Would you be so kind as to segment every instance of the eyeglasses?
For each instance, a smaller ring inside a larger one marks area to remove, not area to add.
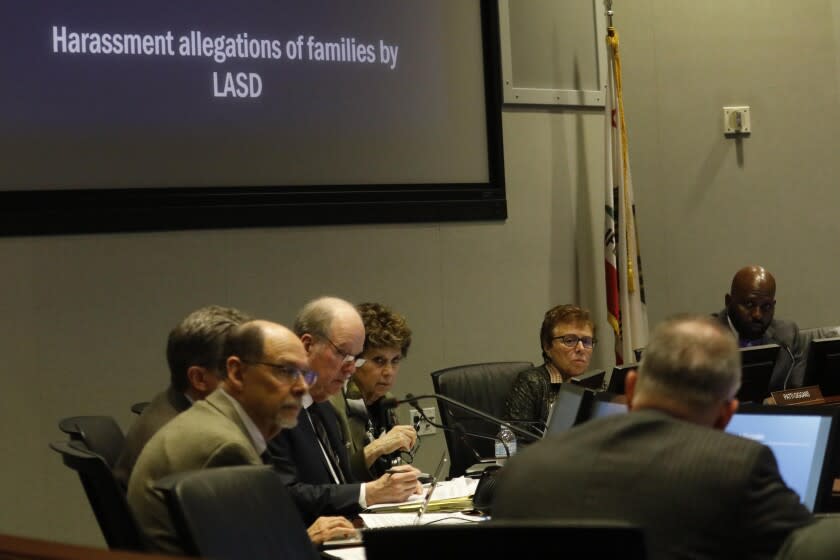
[[[582,343],[583,347],[587,349],[592,349],[597,340],[593,337],[586,336],[584,337],[580,337],[571,334],[569,335],[565,335],[553,337],[551,340],[560,340],[564,346],[571,348],[575,348],[579,342]]]
[[[307,385],[311,385],[317,380],[318,376],[317,372],[310,370],[304,370],[284,364],[279,364],[267,362],[257,361],[242,360],[242,362],[254,365],[263,365],[271,368],[280,374],[280,378],[281,376],[291,383],[295,382],[302,376]]]
[[[340,348],[332,341],[326,337],[321,337],[325,340],[331,345],[339,356],[341,356],[343,364],[355,363],[355,367],[358,368],[362,367],[366,362],[366,358],[361,358],[357,355],[354,355],[344,351]]]

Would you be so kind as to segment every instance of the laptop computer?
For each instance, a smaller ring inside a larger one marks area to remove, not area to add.
[[[581,422],[585,421],[589,416],[591,404],[594,398],[595,391],[581,386],[563,382],[559,387],[557,396],[550,409],[546,424],[545,436],[562,432]]]
[[[799,494],[803,504],[814,513],[830,511],[833,483],[836,471],[837,443],[840,418],[840,409],[832,407],[812,406],[778,407],[774,406],[744,405],[733,416],[725,431],[755,440],[773,449],[782,477],[787,485]]]

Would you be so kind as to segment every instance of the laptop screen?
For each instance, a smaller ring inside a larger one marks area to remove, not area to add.
[[[823,512],[830,498],[834,474],[831,462],[833,443],[835,438],[837,413],[832,409],[821,407],[746,407],[734,415],[726,429],[730,433],[755,440],[771,448],[776,458],[782,478],[789,487],[798,493],[804,505],[814,512]]]

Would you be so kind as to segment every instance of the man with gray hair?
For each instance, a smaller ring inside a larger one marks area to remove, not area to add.
[[[665,321],[655,329],[644,352],[639,371],[627,373],[626,392],[629,412],[593,420],[556,436],[550,436],[511,459],[500,476],[493,507],[494,519],[540,518],[622,520],[643,527],[649,559],[682,558],[772,558],[791,532],[812,522],[813,518],[796,493],[784,484],[771,449],[757,442],[722,432],[739,405],[735,396],[740,384],[740,362],[736,340],[721,326],[708,316],[681,316]]]
[[[423,490],[417,480],[420,471],[409,465],[400,465],[372,482],[360,483],[353,475],[337,415],[328,399],[339,392],[350,377],[365,362],[361,357],[365,336],[364,323],[354,305],[337,297],[320,297],[306,304],[295,319],[294,330],[306,350],[309,366],[318,376],[305,397],[296,428],[282,432],[268,443],[276,467],[281,473],[306,523],[322,515],[337,515],[354,516],[367,506],[383,503],[404,501],[411,495]]]
[[[166,354],[171,379],[169,387],[157,395],[145,408],[126,434],[125,445],[114,467],[115,478],[126,488],[132,470],[144,446],[159,429],[177,415],[189,408],[192,403],[205,398],[216,389],[223,374],[223,348],[226,336],[230,329],[249,320],[248,316],[235,308],[211,305],[193,311],[171,330],[168,336]]]

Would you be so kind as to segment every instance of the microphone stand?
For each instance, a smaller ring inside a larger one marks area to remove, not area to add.
[[[537,441],[541,438],[533,433],[518,427],[508,422],[489,414],[469,406],[447,396],[437,394],[416,396],[407,394],[405,399],[393,401],[386,406],[395,406],[406,403],[410,404],[420,411],[421,409],[415,402],[422,399],[435,399],[444,402],[489,422],[506,427],[512,432],[524,440],[530,442]],[[431,424],[437,427],[440,427],[436,424]],[[429,421],[424,416],[424,420]]]

